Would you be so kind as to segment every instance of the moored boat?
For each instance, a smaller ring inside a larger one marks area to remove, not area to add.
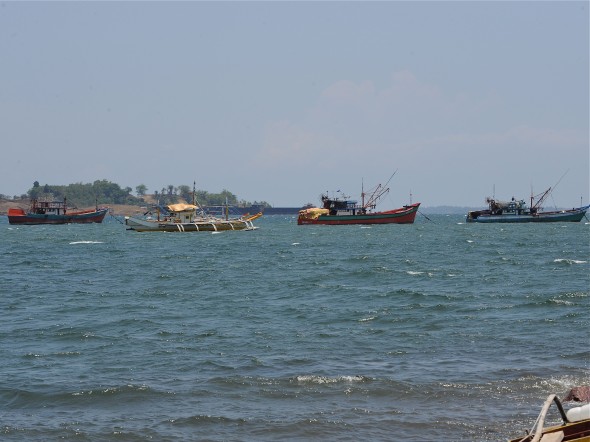
[[[66,198],[62,201],[48,201],[33,199],[28,210],[20,208],[10,208],[7,213],[10,224],[32,225],[41,224],[58,224],[81,223],[101,223],[109,209],[107,207],[84,210],[80,210],[68,208]]]
[[[529,207],[524,200],[516,200],[513,198],[507,202],[497,200],[493,198],[485,198],[489,209],[481,210],[469,211],[466,218],[466,222],[491,223],[515,223],[538,222],[580,222],[585,215],[590,205],[564,210],[544,211],[541,206],[543,201],[551,193],[551,187],[543,193],[537,196],[531,196],[531,202]]]
[[[207,215],[203,213],[198,213],[199,206],[192,204],[173,204],[167,206],[166,214],[162,218],[159,210],[156,219],[145,219],[134,217],[126,217],[125,222],[129,230],[134,230],[140,232],[152,231],[175,232],[212,232],[236,230],[254,230],[255,228],[252,222],[263,215],[259,213],[249,216],[242,216],[235,218],[221,218]]]
[[[590,404],[575,407],[570,409],[566,412],[561,403],[555,394],[550,394],[546,400],[531,430],[526,432],[524,436],[511,439],[510,442],[590,442]],[[546,417],[550,408],[553,403],[555,403],[563,423],[559,425],[545,426]]]
[[[330,197],[327,193],[321,195],[322,207],[310,207],[300,210],[297,221],[298,225],[343,225],[366,224],[410,224],[414,222],[420,203],[409,204],[397,209],[382,211],[374,211],[377,201],[390,190],[380,184],[376,188],[366,193],[362,190],[360,204],[346,196],[338,197]]]

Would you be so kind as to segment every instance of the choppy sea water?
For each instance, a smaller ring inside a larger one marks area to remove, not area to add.
[[[259,229],[251,232],[195,233],[141,233],[129,231],[112,217],[100,225],[12,226],[0,216],[0,346],[0,439],[8,441],[74,440],[79,441],[235,441],[318,440],[499,441],[520,435],[531,427],[548,393],[563,395],[573,386],[590,384],[590,227],[587,223],[500,225],[465,224],[462,216],[429,216],[431,222],[420,215],[414,225],[364,226],[297,226],[292,216],[267,216],[255,222]]]

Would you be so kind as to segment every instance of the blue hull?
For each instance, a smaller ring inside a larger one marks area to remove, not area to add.
[[[74,213],[62,215],[50,214],[44,214],[26,213],[23,211],[16,213],[9,211],[8,216],[10,224],[32,225],[45,224],[64,224],[79,223],[83,224],[92,223],[102,223],[105,216],[108,211],[108,207],[94,211],[79,213]]]
[[[479,211],[469,212],[466,219],[467,222],[490,223],[518,223],[541,222],[580,222],[585,215],[590,206],[580,207],[580,208],[563,211],[547,212],[541,212],[534,214],[527,213],[523,214],[492,214],[487,211]]]

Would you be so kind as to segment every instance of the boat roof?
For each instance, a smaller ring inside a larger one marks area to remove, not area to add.
[[[179,204],[172,204],[167,206],[168,210],[172,212],[178,212],[193,211],[197,209],[196,205],[181,203],[177,203]]]

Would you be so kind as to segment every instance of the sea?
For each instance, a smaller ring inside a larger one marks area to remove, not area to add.
[[[351,226],[297,226],[294,215],[270,215],[255,221],[256,230],[215,233],[141,233],[127,230],[120,217],[108,216],[101,225],[11,226],[4,215],[0,219],[0,441],[502,441],[524,435],[533,425],[547,396],[554,393],[563,398],[572,387],[590,384],[590,223],[467,224],[463,215],[419,215],[413,225]],[[560,421],[553,410],[547,421]]]

